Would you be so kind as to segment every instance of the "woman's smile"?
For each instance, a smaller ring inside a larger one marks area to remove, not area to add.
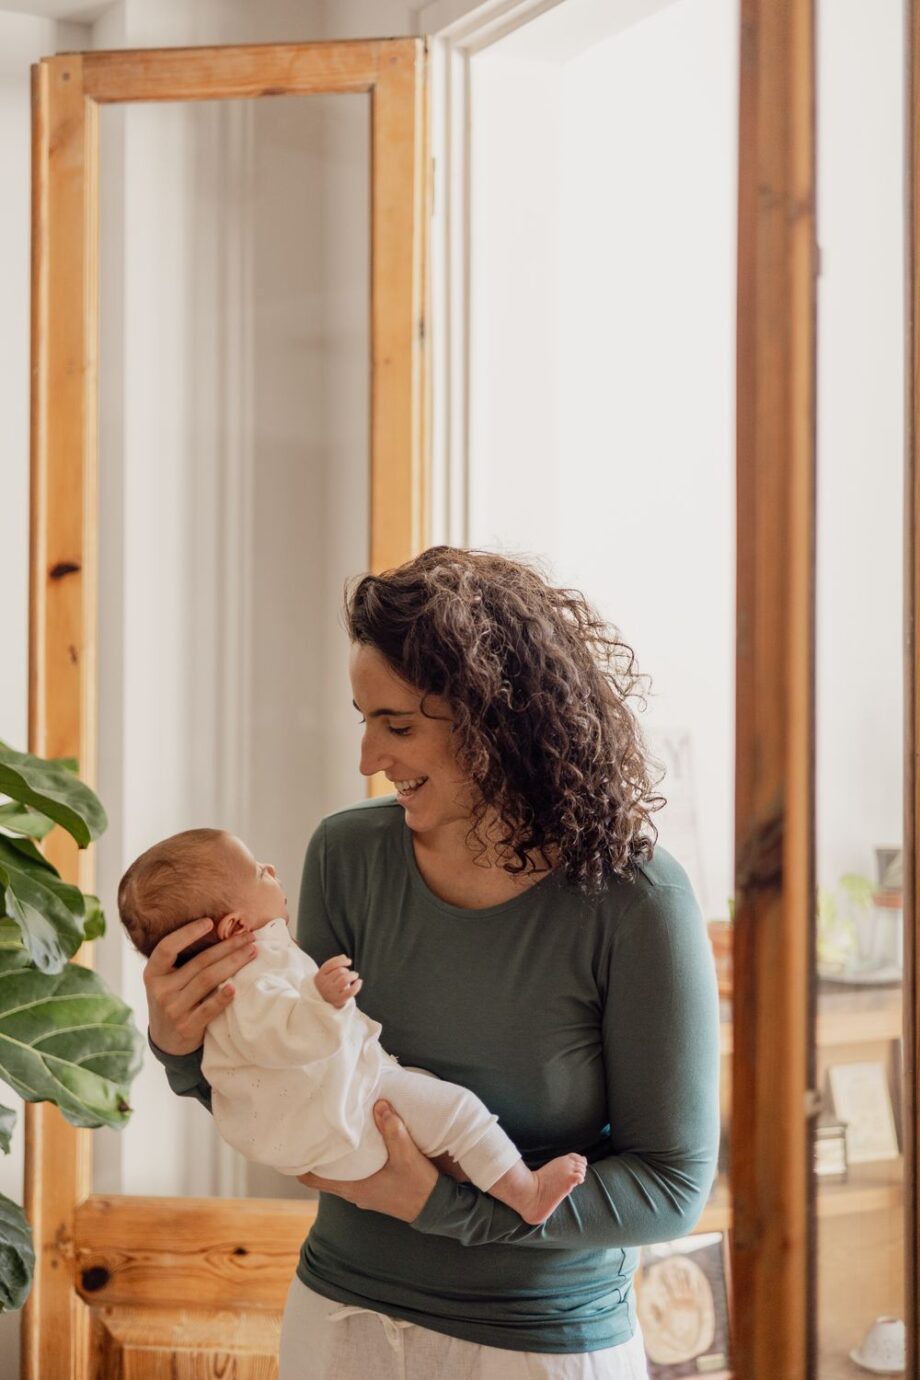
[[[415,798],[428,779],[425,775],[413,779],[399,780],[392,777],[388,777],[396,789],[397,800],[401,804],[407,804],[410,800]]]

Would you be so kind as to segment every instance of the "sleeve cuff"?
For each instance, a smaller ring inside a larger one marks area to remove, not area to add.
[[[152,1039],[148,1027],[147,1036],[148,1044],[156,1059],[169,1070],[179,1073],[191,1072],[200,1073],[203,1045],[188,1054],[180,1055],[171,1054],[159,1048]]]
[[[412,1228],[423,1233],[438,1233],[439,1228],[450,1213],[456,1209],[460,1197],[466,1191],[477,1192],[469,1185],[462,1185],[448,1175],[440,1174],[418,1217],[411,1222]]]

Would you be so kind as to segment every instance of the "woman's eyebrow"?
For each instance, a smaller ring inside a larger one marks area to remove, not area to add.
[[[389,708],[380,708],[366,713],[365,718],[392,717],[401,717],[410,716],[418,712],[414,710],[401,710]],[[364,713],[353,699],[353,706],[358,713]]]

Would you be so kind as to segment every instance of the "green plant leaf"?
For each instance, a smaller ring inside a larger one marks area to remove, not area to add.
[[[84,929],[84,939],[90,941],[102,937],[106,931],[105,915],[98,897],[85,892],[83,896],[85,910]]]
[[[34,1269],[34,1252],[31,1229],[20,1207],[4,1196],[0,1194],[0,1311],[8,1311],[20,1308],[29,1295]]]
[[[0,806],[0,828],[40,840],[46,836],[54,826],[53,821],[26,806],[22,806],[15,802],[8,802]]]
[[[27,753],[20,753],[0,741],[0,791],[13,801],[30,806],[66,829],[83,848],[105,831],[107,823],[105,812],[100,801],[93,791],[77,779],[63,762],[49,761]]]
[[[79,889],[64,882],[28,840],[0,837],[0,909],[19,926],[24,944],[36,965],[43,973],[57,973],[77,950],[84,939],[84,898]]]
[[[109,992],[97,974],[76,964],[69,964],[59,973],[50,976],[35,969],[24,951],[0,952],[0,1076],[27,1101],[53,1101],[68,1121],[79,1127],[123,1127],[130,1113],[128,1094],[131,1080],[141,1066],[143,1040],[133,1023],[131,1009]]]
[[[869,879],[859,874],[848,873],[841,876],[839,885],[841,889],[853,905],[860,909],[867,909],[872,905],[873,889],[872,884]]]
[[[15,1127],[17,1116],[15,1111],[4,1106],[0,1105],[0,1150],[5,1154],[9,1154],[12,1133]]]

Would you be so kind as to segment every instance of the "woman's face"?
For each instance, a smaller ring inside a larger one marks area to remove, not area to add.
[[[398,803],[404,808],[407,825],[417,834],[430,833],[448,824],[469,820],[473,798],[471,785],[458,763],[454,747],[448,702],[429,694],[425,699],[425,713],[421,713],[421,692],[400,679],[377,650],[359,642],[352,645],[349,666],[354,703],[364,726],[359,770],[367,777],[381,771],[393,783]]]

